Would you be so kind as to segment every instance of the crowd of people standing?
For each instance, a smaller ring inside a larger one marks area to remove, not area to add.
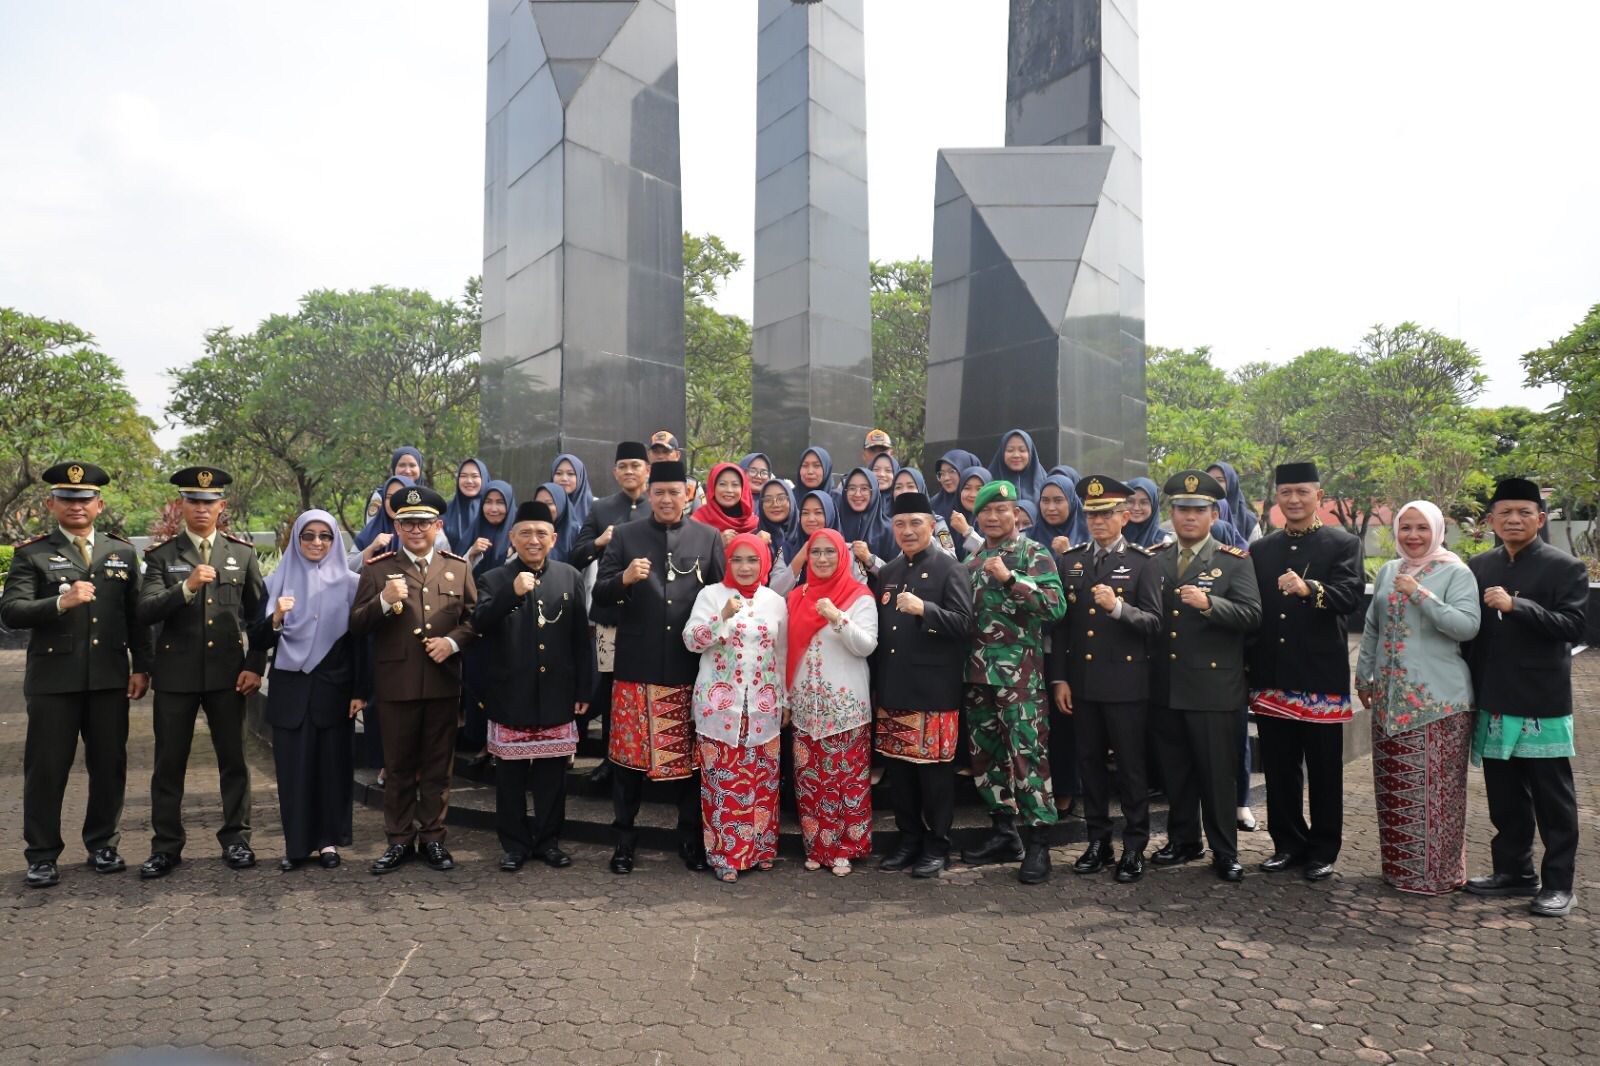
[[[96,871],[117,872],[129,703],[153,688],[152,848],[140,876],[164,878],[183,860],[182,792],[196,716],[205,711],[223,793],[222,859],[233,868],[254,866],[243,704],[264,682],[285,841],[280,867],[337,866],[351,838],[353,719],[362,717],[367,759],[382,767],[386,848],[370,870],[383,875],[420,856],[433,869],[451,869],[445,820],[457,747],[494,767],[502,870],[571,864],[560,844],[569,766],[587,721],[600,721],[606,758],[590,779],[611,791],[616,875],[633,872],[640,798],[653,781],[677,801],[681,859],[729,884],[776,861],[782,777],[792,784],[807,867],[844,876],[871,853],[874,761],[887,784],[899,837],[878,868],[936,878],[949,864],[956,774],[969,773],[992,822],[987,836],[960,855],[968,864],[1013,863],[1027,885],[1051,878],[1050,827],[1081,805],[1089,842],[1072,871],[1138,882],[1146,868],[1209,860],[1218,879],[1241,881],[1237,832],[1251,830],[1248,720],[1257,724],[1273,852],[1260,869],[1320,881],[1334,874],[1344,834],[1344,733],[1358,699],[1370,709],[1383,879],[1404,892],[1533,896],[1537,915],[1570,911],[1577,839],[1569,646],[1582,637],[1589,586],[1583,564],[1538,538],[1545,516],[1536,484],[1503,479],[1487,505],[1499,546],[1465,563],[1445,547],[1445,516],[1423,499],[1396,509],[1392,528],[1400,557],[1378,571],[1353,670],[1346,622],[1361,609],[1365,582],[1358,539],[1321,521],[1322,481],[1314,463],[1286,462],[1273,471],[1282,529],[1266,534],[1229,463],[1175,473],[1164,484],[1044,466],[1030,435],[1007,432],[987,465],[967,450],[944,453],[927,473],[900,464],[882,430],[866,436],[860,463],[838,476],[825,448],[807,447],[789,481],[758,451],[692,479],[672,432],[616,447],[613,494],[596,499],[583,461],[564,453],[527,501],[475,456],[457,463],[450,499],[424,484],[421,453],[399,447],[352,544],[327,510],[298,515],[280,565],[264,580],[253,544],[216,528],[230,475],[207,465],[174,473],[185,530],[143,552],[96,527],[106,473],[78,460],[45,471],[53,528],[18,547],[0,606],[5,625],[30,629],[24,832],[30,886],[58,883],[61,803],[81,735],[90,783],[83,840]],[[1468,879],[1465,841],[1467,765],[1481,762],[1495,834],[1490,874]],[[1168,840],[1150,855],[1149,795],[1158,788],[1169,798]]]

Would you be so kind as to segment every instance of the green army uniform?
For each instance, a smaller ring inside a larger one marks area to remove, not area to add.
[[[0,603],[0,619],[10,628],[31,630],[23,685],[28,717],[24,756],[23,833],[28,864],[55,863],[64,849],[59,815],[81,734],[89,787],[81,838],[98,870],[111,873],[124,867],[117,850],[125,791],[130,675],[150,672],[150,631],[137,621],[138,553],[128,541],[104,531],[92,531],[80,544],[60,526],[53,531],[17,546]],[[45,471],[46,483],[62,480],[54,495],[92,498],[109,478],[90,464],[70,463]],[[93,601],[62,609],[60,604],[65,587],[82,580],[94,584]]]
[[[1059,574],[1048,550],[1019,532],[997,547],[983,547],[965,560],[974,591],[975,635],[967,664],[965,698],[975,780],[992,817],[1013,816],[1028,826],[1049,826],[1057,821],[1047,752],[1048,732],[1044,636],[1066,609]],[[983,572],[984,561],[998,554],[1015,578],[1006,586]]]
[[[197,711],[203,707],[218,763],[224,822],[217,835],[233,866],[252,865],[255,857],[235,862],[232,849],[242,844],[247,851],[251,835],[249,774],[244,755],[244,698],[235,688],[241,671],[261,673],[266,665],[264,649],[246,649],[245,628],[264,614],[265,588],[253,542],[214,529],[207,550],[186,528],[171,539],[147,549],[139,605],[140,621],[160,628],[154,637],[153,710],[155,765],[151,785],[151,820],[154,854],[179,858],[186,840],[180,812]],[[217,572],[215,581],[190,594],[185,583],[199,565],[209,565]],[[219,470],[200,481],[207,489],[227,483]],[[183,470],[172,479],[187,493],[196,486],[185,483]],[[141,870],[142,876],[160,876],[167,871]]]

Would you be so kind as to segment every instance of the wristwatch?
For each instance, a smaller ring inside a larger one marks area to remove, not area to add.
[[[1005,588],[1009,589],[1014,585],[1017,580],[1017,574],[1013,571],[1009,573],[1008,577],[1003,584]]]

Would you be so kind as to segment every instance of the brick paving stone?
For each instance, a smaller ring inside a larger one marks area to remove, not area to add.
[[[719,1064],[814,1062],[824,1054],[922,1066],[997,1063],[1281,1064],[1334,1063],[1566,1065],[1594,1060],[1600,1041],[1600,845],[1600,750],[1575,762],[1585,835],[1579,854],[1579,906],[1564,923],[1533,919],[1521,901],[1403,897],[1380,882],[1369,761],[1346,768],[1347,838],[1337,877],[1319,886],[1253,871],[1271,849],[1265,833],[1240,835],[1247,882],[1221,886],[1203,866],[1151,872],[1135,887],[1071,875],[1065,846],[1049,886],[1025,889],[1007,869],[960,870],[934,884],[862,869],[847,880],[803,872],[792,860],[730,887],[685,871],[670,854],[644,853],[632,878],[609,876],[604,847],[572,844],[573,868],[499,874],[492,834],[452,829],[450,843],[460,868],[440,875],[417,863],[380,881],[364,871],[382,846],[379,814],[356,808],[356,844],[339,870],[276,871],[280,846],[269,752],[253,750],[257,869],[234,873],[220,862],[214,836],[221,812],[208,742],[197,737],[184,808],[191,841],[184,865],[162,882],[92,874],[69,845],[60,887],[42,893],[21,886],[22,654],[0,651],[0,817],[12,849],[0,866],[0,1062],[90,1062],[137,1048],[205,1046],[253,1062]],[[123,852],[136,865],[148,848],[149,701],[134,709]],[[1470,777],[1469,851],[1473,873],[1486,868],[1489,832],[1480,773]],[[1576,660],[1579,709],[1600,708],[1600,651]],[[81,768],[70,789],[64,823],[73,827],[84,809]]]

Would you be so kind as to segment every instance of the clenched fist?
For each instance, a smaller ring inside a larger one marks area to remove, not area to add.
[[[622,581],[625,586],[631,586],[647,579],[651,571],[651,563],[649,559],[641,557],[632,560],[622,575]]]
[[[217,574],[214,568],[205,564],[200,564],[195,566],[185,582],[186,587],[192,592],[198,592],[202,587],[215,581]]]

